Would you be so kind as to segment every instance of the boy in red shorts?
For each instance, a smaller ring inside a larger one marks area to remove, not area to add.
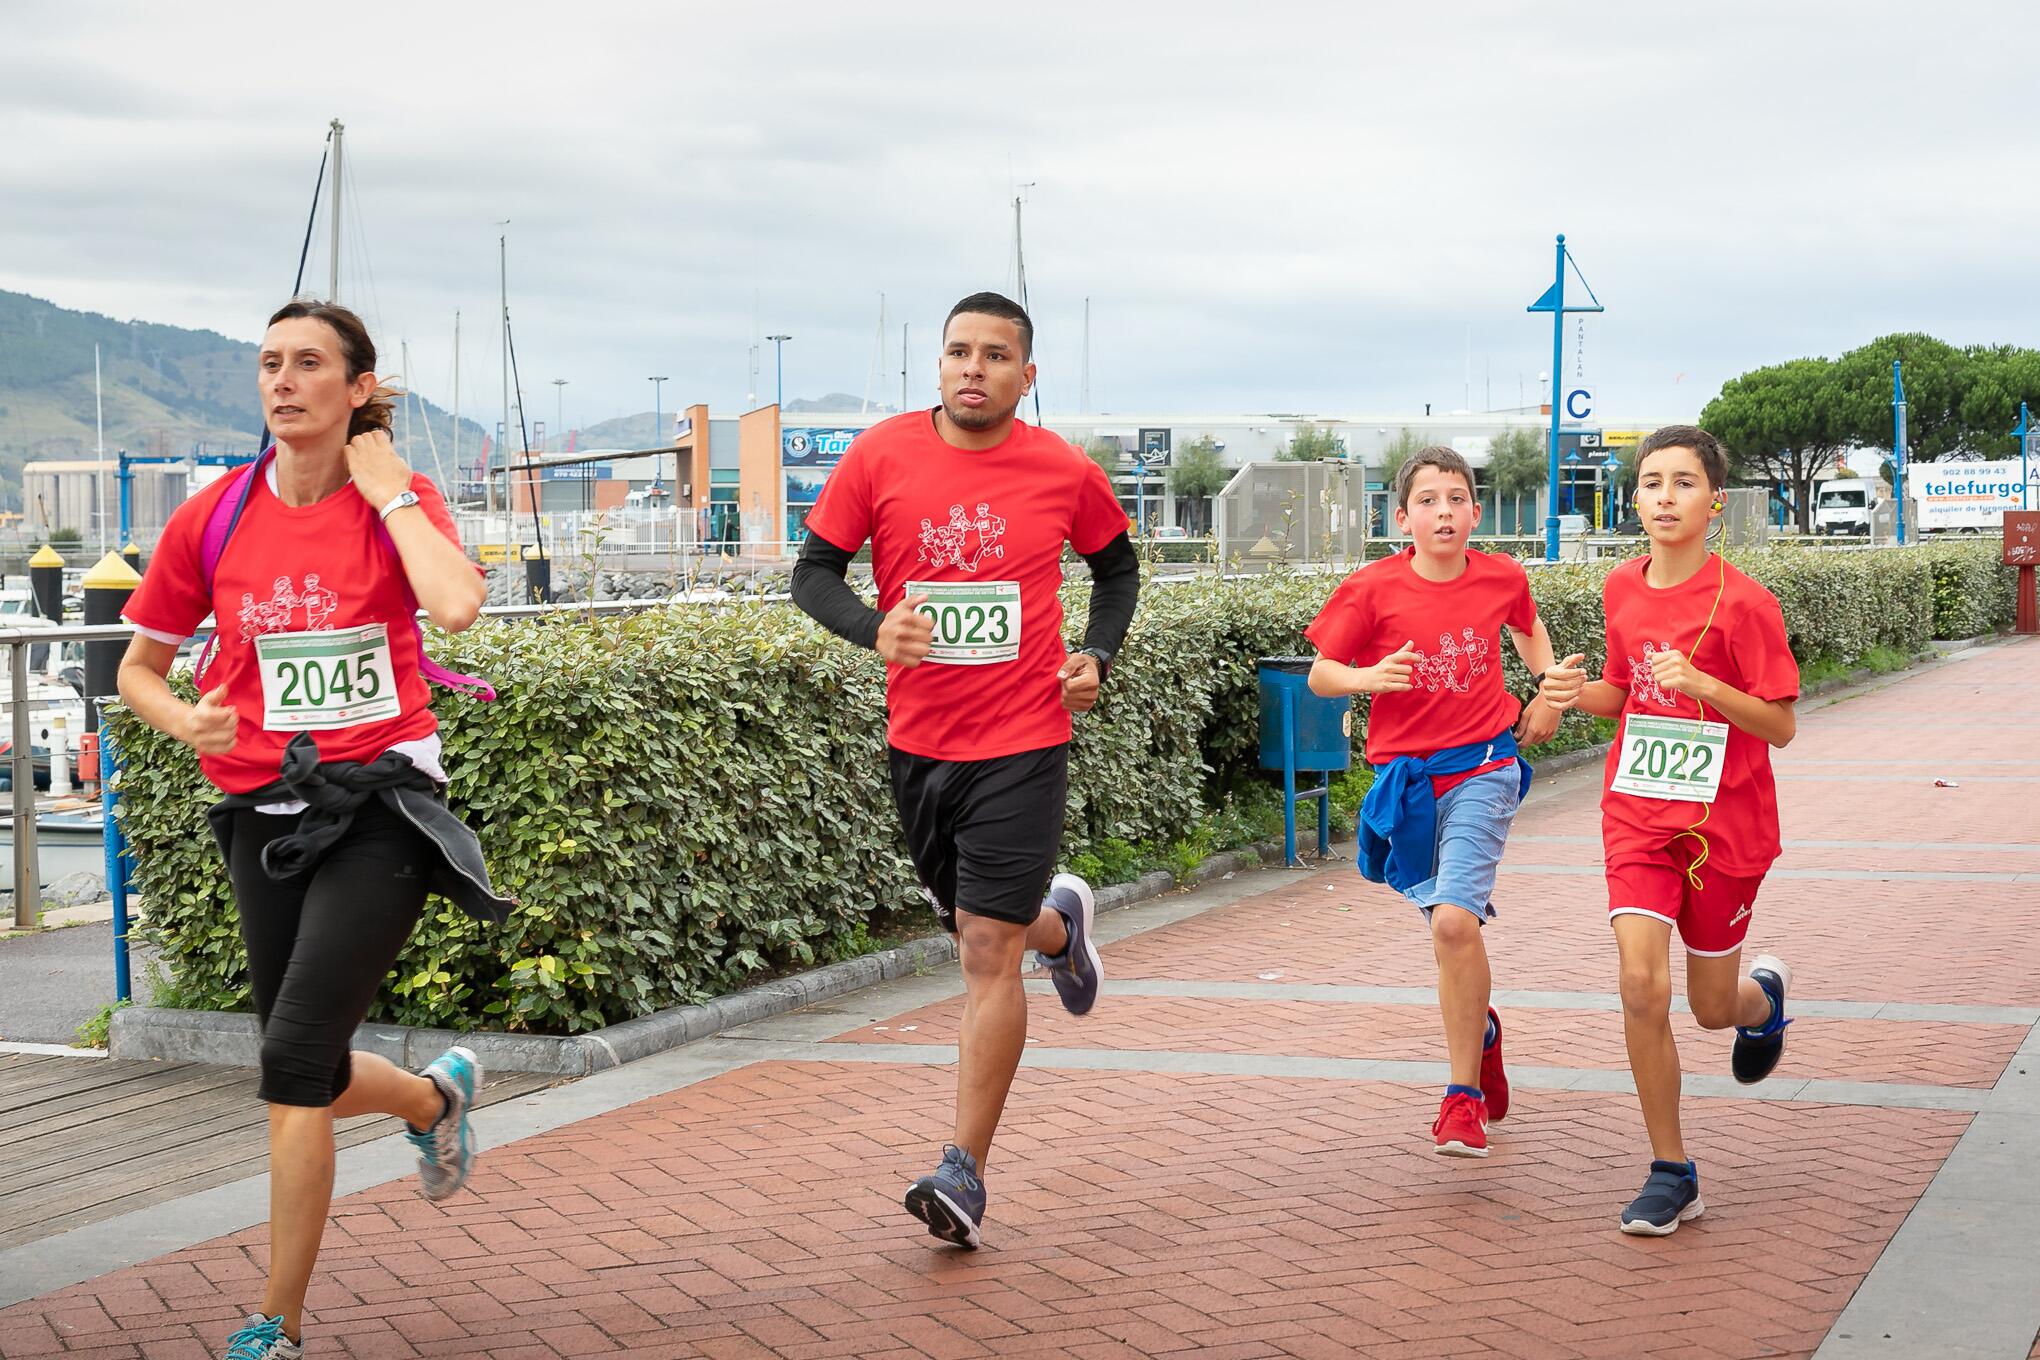
[[[1687,953],[1687,992],[1693,1017],[1705,1029],[1737,1028],[1731,1070],[1745,1084],[1762,1080],[1782,1054],[1791,969],[1770,955],[1759,956],[1745,977],[1739,960],[1757,893],[1782,844],[1769,750],[1791,742],[1800,680],[1777,600],[1765,588],[1708,550],[1707,533],[1723,509],[1727,462],[1718,440],[1695,426],[1669,426],[1638,445],[1638,509],[1651,544],[1650,554],[1614,570],[1603,585],[1607,659],[1601,679],[1587,683],[1577,655],[1546,673],[1540,688],[1545,702],[1623,721],[1607,765],[1602,827],[1611,922],[1618,945],[1625,1039],[1654,1159],[1643,1191],[1620,1217],[1624,1233],[1666,1235],[1703,1212],[1694,1163],[1685,1154],[1679,1115],[1681,1070],[1670,1020],[1670,936],[1675,926]]]
[[[1504,632],[1534,675],[1552,666],[1553,646],[1532,598],[1525,569],[1512,558],[1473,550],[1466,543],[1481,519],[1472,470],[1456,451],[1438,445],[1413,454],[1395,477],[1396,523],[1413,541],[1402,553],[1368,564],[1341,584],[1305,633],[1320,653],[1308,677],[1312,692],[1328,696],[1371,694],[1365,756],[1377,771],[1360,814],[1360,867],[1365,877],[1397,888],[1421,910],[1434,943],[1441,1014],[1451,1073],[1431,1135],[1439,1156],[1486,1157],[1488,1123],[1505,1117],[1509,1097],[1483,929],[1496,914],[1491,900],[1506,836],[1531,774],[1516,748],[1550,739],[1561,713],[1535,699],[1525,708],[1504,688],[1500,647]]]

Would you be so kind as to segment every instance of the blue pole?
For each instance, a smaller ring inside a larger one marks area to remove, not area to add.
[[[131,540],[132,503],[131,486],[133,476],[125,450],[119,454],[117,475],[119,510],[119,539],[122,546]]]
[[[102,729],[100,750],[103,824],[104,876],[113,909],[113,933],[116,1000],[124,1004],[132,999],[129,939],[128,888],[124,839],[116,816],[118,798],[116,790],[117,752],[110,732]]]
[[[1548,482],[1550,491],[1546,524],[1546,561],[1555,562],[1559,559],[1559,519],[1557,498],[1560,470],[1559,437],[1561,416],[1560,395],[1564,318],[1565,236],[1557,234],[1555,249],[1555,280],[1551,296],[1553,301],[1553,354],[1551,374],[1551,417],[1548,441]]]
[[[2032,442],[2032,422],[2026,415],[2026,402],[2020,402],[2020,427],[2010,431],[2020,436],[2020,510],[2032,510],[2032,491],[2028,491],[2028,471],[2026,471],[2026,450]]]
[[[1906,400],[1902,383],[1902,361],[1893,360],[1893,375],[1894,443],[1893,447],[1896,536],[1899,547],[1905,545],[1905,491],[1904,487],[1906,452]]]

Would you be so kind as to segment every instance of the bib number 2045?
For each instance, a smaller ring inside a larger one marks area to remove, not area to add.
[[[908,594],[928,596],[918,610],[934,624],[934,635],[928,661],[943,664],[978,665],[1011,661],[1018,657],[1021,629],[1021,610],[1018,582],[967,582],[909,583],[905,586]]]
[[[1718,795],[1726,752],[1728,725],[1687,719],[1645,717],[1631,714],[1626,721],[1617,774],[1611,786],[1616,791],[1643,797],[1711,804]]]
[[[386,626],[379,624],[357,629],[265,635],[255,639],[264,699],[264,728],[270,730],[346,728],[397,716],[402,711],[390,659]]]

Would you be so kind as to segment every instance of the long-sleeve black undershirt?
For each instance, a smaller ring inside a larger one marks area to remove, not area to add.
[[[796,605],[833,633],[857,645],[874,649],[883,614],[865,604],[845,579],[854,554],[810,531],[792,575],[792,595]],[[1083,648],[1098,653],[1107,668],[1122,646],[1131,623],[1139,588],[1138,557],[1124,532],[1097,552],[1083,555],[1094,579]]]

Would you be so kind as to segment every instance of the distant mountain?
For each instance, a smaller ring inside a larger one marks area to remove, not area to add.
[[[256,387],[256,346],[214,333],[68,310],[29,295],[0,291],[0,506],[20,510],[20,468],[27,460],[93,458],[96,449],[93,346],[100,347],[107,455],[122,450],[140,454],[182,454],[201,448],[213,451],[252,450],[263,425]],[[437,478],[428,427],[451,480],[451,416],[423,399],[412,404],[412,463]],[[471,462],[480,448],[483,426],[462,420],[462,460]]]

